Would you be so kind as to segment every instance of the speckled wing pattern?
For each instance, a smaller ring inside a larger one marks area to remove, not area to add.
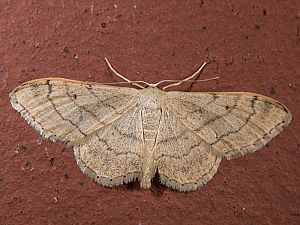
[[[151,180],[157,171],[163,184],[181,191],[189,191],[194,190],[209,181],[216,172],[222,157],[229,159],[254,151],[260,148],[281,131],[282,127],[288,124],[291,119],[291,115],[285,106],[270,98],[258,94],[240,92],[236,93],[207,93],[167,92],[151,87],[139,90],[133,88],[119,87],[74,81],[58,78],[48,78],[27,82],[17,87],[10,95],[10,99],[13,106],[23,117],[45,137],[55,141],[62,141],[73,146],[76,161],[83,172],[100,184],[110,187],[138,179],[141,183],[141,187],[148,189],[151,185]]]
[[[162,182],[171,187],[183,191],[193,190],[209,181],[217,170],[222,157],[229,159],[249,153],[258,150],[279,133],[291,120],[291,115],[286,107],[277,101],[268,97],[252,93],[240,92],[226,92],[198,93],[176,92],[168,92],[166,99],[165,120],[162,127],[164,136],[171,136],[166,139],[158,141],[158,145],[162,150],[157,157],[158,163],[158,170],[160,174]]]
[[[111,86],[101,86],[91,83],[85,83],[64,79],[54,78],[52,79],[39,79],[24,83],[16,88],[10,95],[11,102],[14,108],[21,113],[23,117],[47,138],[56,141],[61,141],[73,145],[87,137],[91,133],[121,116],[128,108],[133,107],[134,98],[138,91],[134,89],[127,89],[123,91],[119,88]]]
[[[73,146],[76,160],[82,171],[100,183],[106,186],[111,186],[130,181],[137,177],[140,171],[142,160],[142,144],[140,124],[136,114],[138,109],[136,98],[138,90],[130,88],[124,88],[111,86],[99,85],[92,83],[85,83],[65,79],[53,78],[30,81],[19,86],[10,94],[10,99],[13,106],[27,121],[31,125],[45,137],[55,141],[62,141],[69,145]]]
[[[287,125],[291,119],[291,115],[286,107],[277,101],[268,97],[252,93],[240,92],[198,93],[170,92],[168,98],[168,106],[177,116],[180,121],[198,136],[202,138],[220,154],[228,159],[241,155],[245,153],[254,151],[266,144],[273,137],[281,131],[283,126]]]

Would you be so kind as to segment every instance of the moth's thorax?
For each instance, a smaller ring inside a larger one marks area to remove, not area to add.
[[[141,92],[140,97],[142,104],[149,104],[153,106],[155,105],[151,102],[161,102],[166,92],[165,92],[161,90],[157,87],[148,87],[139,91]]]
[[[155,87],[154,88],[150,87],[143,90],[144,92],[141,96],[142,109],[141,109],[144,138],[145,145],[150,152],[154,147],[159,127],[159,123],[161,115],[162,97],[162,91]]]

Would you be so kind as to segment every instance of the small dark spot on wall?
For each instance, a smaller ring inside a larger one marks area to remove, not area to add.
[[[31,164],[32,163],[28,160],[25,160],[24,165],[26,167],[30,166]]]
[[[0,182],[2,182],[4,180],[2,176],[0,176]]]
[[[55,158],[50,158],[49,163],[50,161],[50,166],[53,166]]]
[[[200,3],[200,7],[202,8],[204,4],[204,0],[201,0]]]
[[[263,12],[263,16],[267,15],[267,12],[264,8]]]
[[[272,85],[271,89],[270,94],[274,95],[276,92],[276,90]]]
[[[63,49],[64,54],[65,53],[69,53],[69,51],[68,47],[65,46]]]
[[[17,151],[23,151],[27,150],[27,146],[23,144],[18,144],[16,148]]]
[[[77,99],[77,95],[75,94],[73,95],[74,99]]]
[[[208,27],[204,26],[203,25],[202,30],[206,30],[207,28]]]
[[[224,64],[225,62],[225,65],[232,65],[234,62],[234,58],[227,59],[226,57]]]
[[[104,28],[106,28],[107,24],[106,26],[106,23],[102,22],[104,23],[101,23],[101,27]]]
[[[68,173],[66,173],[65,172],[64,177],[66,180],[70,178],[69,177]]]
[[[225,105],[225,109],[228,110],[229,108],[228,104],[226,107]]]
[[[260,30],[260,27],[257,23],[255,26],[255,29]]]

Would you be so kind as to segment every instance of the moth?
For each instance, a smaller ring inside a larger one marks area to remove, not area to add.
[[[76,161],[82,171],[102,186],[111,187],[139,179],[141,188],[150,188],[152,179],[157,171],[161,182],[167,186],[180,191],[190,191],[195,190],[210,180],[216,172],[222,158],[230,159],[259,149],[279,133],[291,120],[292,116],[286,107],[278,101],[259,94],[243,92],[194,92],[164,91],[168,88],[192,80],[202,71],[205,63],[192,75],[181,81],[164,80],[154,84],[150,84],[143,81],[131,81],[116,71],[109,62],[105,59],[112,72],[137,88],[122,87],[57,78],[44,78],[26,82],[15,88],[10,94],[10,100],[13,108],[19,112],[26,121],[45,137],[53,141],[61,141],[73,147]],[[171,83],[161,88],[159,86],[167,82]]]

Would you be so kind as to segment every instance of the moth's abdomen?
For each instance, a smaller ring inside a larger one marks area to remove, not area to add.
[[[158,131],[161,114],[161,107],[157,102],[153,101],[149,102],[146,103],[142,110],[142,122],[145,145],[148,151],[152,150],[155,144]]]
[[[150,188],[151,184],[151,179],[154,177],[156,168],[153,162],[153,155],[156,143],[159,127],[161,115],[161,107],[159,103],[157,101],[153,100],[148,100],[148,101],[144,103],[141,113],[142,119],[142,123],[143,135],[144,145],[145,157],[143,163],[143,169],[141,181],[141,187],[146,188]]]

